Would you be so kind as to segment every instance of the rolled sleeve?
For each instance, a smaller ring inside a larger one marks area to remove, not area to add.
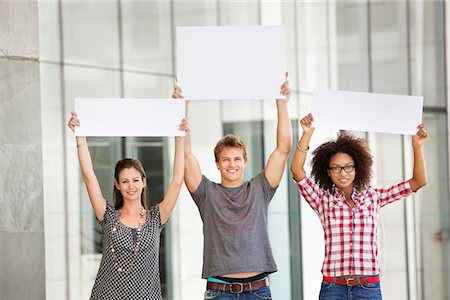
[[[384,188],[376,189],[376,191],[379,196],[380,206],[382,207],[386,205],[396,201],[414,194],[415,193],[411,188],[409,181],[404,181],[400,183],[386,188]]]

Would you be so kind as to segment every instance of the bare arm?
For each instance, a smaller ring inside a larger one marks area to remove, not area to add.
[[[413,177],[409,181],[412,190],[415,191],[419,190],[421,187],[425,186],[427,181],[426,176],[426,170],[423,152],[423,143],[427,140],[429,136],[423,124],[418,126],[418,130],[416,134],[412,137],[413,155],[414,162],[413,169]]]
[[[187,189],[191,192],[195,192],[200,184],[201,183],[202,175],[200,167],[197,158],[193,155],[191,147],[191,139],[190,130],[186,130],[186,135],[184,139],[184,153],[185,161],[184,178]],[[174,98],[184,98],[182,94],[182,90],[179,86],[175,85],[174,88],[174,92],[172,96]],[[189,101],[186,101],[186,118],[188,121],[188,111]]]
[[[172,211],[176,204],[183,182],[185,164],[184,151],[184,141],[185,137],[175,137],[175,151],[173,169],[173,176],[166,193],[164,198],[159,205],[160,212],[161,218],[161,224],[166,223]],[[184,119],[180,125],[179,130],[184,131],[188,131],[188,124],[186,119]]]
[[[106,201],[103,196],[101,190],[100,186],[94,171],[91,158],[88,147],[86,137],[82,137],[78,136],[76,139],[77,146],[78,156],[79,161],[85,184],[87,189],[90,201],[95,213],[98,220],[102,221],[105,213],[106,207]],[[75,130],[75,126],[79,126],[80,123],[76,113],[72,111],[72,116],[68,124],[69,128],[73,131]]]
[[[185,156],[186,162],[185,167],[184,178],[187,188],[191,192],[195,192],[200,184],[202,177],[201,169],[197,159],[193,154],[191,150],[191,140],[190,133],[187,133],[185,140]]]
[[[293,175],[293,178],[297,181],[302,180],[306,175],[304,169],[304,165],[306,161],[307,153],[309,146],[310,140],[315,129],[312,127],[313,117],[311,114],[309,114],[300,120],[300,124],[303,130],[302,135],[296,146],[295,153],[293,157],[290,169]]]
[[[285,169],[285,165],[291,149],[292,143],[292,129],[287,107],[287,105],[290,95],[289,83],[286,81],[281,88],[281,94],[287,97],[284,99],[277,99],[276,101],[278,118],[277,129],[277,142],[276,149],[271,154],[265,167],[265,175],[270,185],[274,188],[278,186],[282,178]]]

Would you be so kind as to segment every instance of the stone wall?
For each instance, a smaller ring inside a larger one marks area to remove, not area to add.
[[[42,154],[41,111],[38,32],[38,12],[37,3],[32,1],[21,2],[11,1],[1,1],[0,6],[0,188],[0,210],[0,299],[45,299],[45,261],[43,195]]]

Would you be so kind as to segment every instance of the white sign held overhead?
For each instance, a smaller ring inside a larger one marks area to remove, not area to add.
[[[184,132],[178,130],[179,125],[184,117],[184,100],[166,99],[127,99],[105,98],[75,98],[75,110],[80,121],[80,126],[76,127],[75,134],[78,136],[115,136],[119,137],[132,136],[140,137],[155,136],[184,136]]]
[[[186,27],[177,27],[177,71],[178,83],[182,89],[185,98],[191,100],[247,99],[273,99],[280,98],[280,88],[285,80],[286,62],[284,26],[188,26]]]
[[[423,97],[416,96],[396,95],[355,92],[341,91],[318,90],[313,92],[312,111],[314,119],[314,126],[348,130],[414,135],[417,131],[417,127],[422,121]]]

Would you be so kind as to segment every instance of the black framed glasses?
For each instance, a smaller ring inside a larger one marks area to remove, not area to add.
[[[354,165],[347,165],[342,167],[340,166],[336,166],[328,167],[333,173],[338,174],[343,170],[347,173],[352,173],[350,172],[354,171],[355,167]]]

